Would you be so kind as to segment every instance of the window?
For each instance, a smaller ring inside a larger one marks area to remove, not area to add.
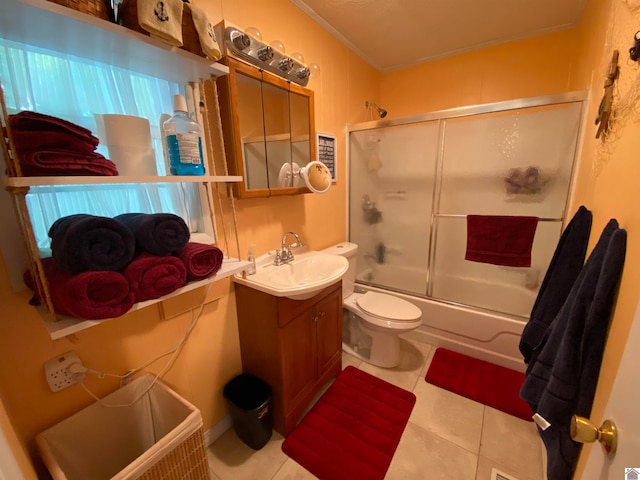
[[[94,113],[107,113],[133,115],[147,118],[151,124],[152,142],[156,157],[156,165],[159,176],[166,174],[160,123],[161,114],[173,112],[172,100],[175,93],[184,93],[183,86],[160,79],[142,75],[123,69],[0,39],[0,77],[9,114],[30,110],[62,118],[87,128],[96,135],[97,129]],[[110,217],[129,212],[155,213],[160,212],[174,213],[182,217],[194,232],[204,232],[198,185],[175,183],[146,184],[92,185],[90,189],[85,186],[60,186],[32,187],[27,197],[34,232],[40,248],[49,248],[48,228],[57,218],[76,213],[88,213]],[[107,147],[100,145],[96,151],[108,157]]]

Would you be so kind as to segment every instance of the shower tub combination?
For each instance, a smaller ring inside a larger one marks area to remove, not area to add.
[[[395,294],[419,307],[423,313],[423,325],[409,335],[428,343],[449,348],[517,370],[524,370],[518,343],[561,233],[569,196],[575,158],[583,117],[585,95],[579,92],[461,108],[396,119],[349,125],[349,239],[360,246],[358,253],[357,289]],[[471,214],[483,215],[534,216],[539,218],[533,245],[531,266],[526,268],[502,266],[466,261],[466,217]]]

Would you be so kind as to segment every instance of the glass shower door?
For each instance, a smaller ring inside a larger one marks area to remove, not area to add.
[[[521,316],[528,316],[560,235],[570,183],[581,118],[581,103],[560,104],[481,114],[445,120],[440,193],[434,216],[434,246],[431,256],[432,273],[428,296],[435,298]],[[533,216],[539,218],[533,245],[531,267],[508,267],[465,260],[467,236],[467,215],[482,215]]]
[[[424,295],[427,289],[431,223],[440,125],[439,120],[419,123],[393,126],[350,132],[350,240],[359,245],[356,274],[358,282],[403,292]]]

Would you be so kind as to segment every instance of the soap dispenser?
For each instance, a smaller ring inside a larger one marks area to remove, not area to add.
[[[250,245],[248,252],[248,261],[251,263],[246,267],[246,272],[248,275],[252,275],[256,273],[256,266],[254,250],[255,245]]]

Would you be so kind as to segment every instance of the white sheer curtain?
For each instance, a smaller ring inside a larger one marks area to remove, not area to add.
[[[62,118],[89,129],[98,136],[94,113],[126,114],[147,118],[151,124],[152,142],[156,155],[157,170],[161,176],[165,174],[162,139],[159,121],[163,113],[172,113],[172,94],[183,93],[183,86],[160,79],[142,75],[126,70],[0,39],[0,77],[9,114],[30,110]],[[110,217],[129,212],[155,213],[160,212],[174,213],[184,218],[193,232],[202,231],[200,205],[197,189],[194,185],[161,183],[157,184],[92,185],[90,189],[82,186],[48,187],[31,188],[27,199],[35,234],[41,248],[49,248],[48,228],[59,217],[77,213],[87,213]],[[99,146],[97,151],[108,157],[107,147]]]

